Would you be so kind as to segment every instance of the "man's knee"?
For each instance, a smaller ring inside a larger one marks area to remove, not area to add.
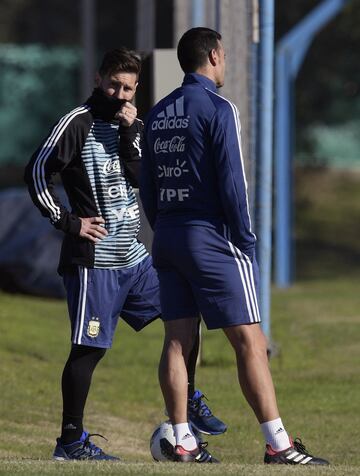
[[[70,355],[70,359],[75,360],[85,358],[89,359],[95,362],[99,362],[104,356],[107,350],[106,348],[102,348],[82,345],[72,344]]]
[[[184,319],[165,322],[165,346],[174,352],[181,353],[187,358],[193,347],[198,331],[198,320],[194,318],[187,318],[189,319]]]
[[[265,336],[261,329],[260,324],[256,324],[248,325],[243,325],[235,326],[224,329],[224,331],[234,349],[237,354],[250,353],[265,353],[266,355],[267,349],[267,344]]]

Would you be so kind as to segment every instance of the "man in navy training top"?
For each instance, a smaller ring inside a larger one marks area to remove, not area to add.
[[[154,230],[153,261],[159,275],[161,307],[165,328],[164,346],[159,367],[159,379],[167,409],[174,428],[176,444],[174,449],[165,438],[161,440],[162,450],[175,461],[194,461],[200,450],[188,424],[187,413],[187,380],[186,361],[196,334],[196,323],[200,312],[209,329],[222,329],[233,347],[236,355],[240,386],[259,422],[266,442],[265,463],[288,464],[329,464],[324,460],[310,455],[299,440],[291,441],[279,416],[274,388],[268,365],[266,340],[261,329],[257,298],[258,269],[255,256],[255,236],[251,228],[245,175],[241,147],[239,115],[235,105],[217,94],[216,89],[224,84],[225,54],[220,34],[207,28],[195,28],[185,32],[178,45],[178,58],[185,75],[183,84],[162,100],[152,109],[145,126],[145,142],[140,191],[147,217]]]
[[[142,123],[137,117],[136,107],[132,103],[138,83],[141,65],[140,57],[123,47],[106,53],[96,77],[96,87],[87,101],[61,118],[32,157],[26,169],[25,177],[32,199],[43,215],[49,218],[54,226],[64,232],[64,237],[59,267],[66,288],[72,335],[72,347],[62,375],[63,416],[61,432],[54,453],[54,458],[59,460],[78,459],[119,459],[106,454],[89,440],[91,435],[83,429],[83,413],[94,369],[112,343],[119,315],[137,332],[160,315],[159,288],[157,274],[152,265],[152,261],[144,246],[137,238],[140,226],[138,205],[133,187],[137,187],[141,149]],[[199,344],[197,336],[188,361],[189,381],[189,416],[198,430],[208,433],[221,434],[227,427],[213,415],[202,399],[202,393],[194,389],[194,376]],[[72,209],[67,211],[54,190],[53,177],[56,173],[60,175]],[[213,461],[211,456],[205,449],[201,458]]]

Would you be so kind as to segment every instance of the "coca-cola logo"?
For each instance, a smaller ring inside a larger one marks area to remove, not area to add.
[[[108,159],[104,164],[102,170],[102,172],[104,175],[108,175],[121,172],[121,168],[120,161],[119,159]]]
[[[185,148],[185,142],[186,136],[179,136],[177,135],[168,140],[161,140],[159,136],[154,143],[154,150],[155,154],[166,153],[179,153],[184,152]]]

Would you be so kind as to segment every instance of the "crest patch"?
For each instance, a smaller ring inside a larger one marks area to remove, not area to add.
[[[88,322],[87,334],[89,337],[94,338],[98,336],[99,335],[100,327],[100,323],[99,318],[95,317],[94,317]]]

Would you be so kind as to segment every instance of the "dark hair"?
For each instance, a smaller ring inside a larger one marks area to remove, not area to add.
[[[183,71],[186,73],[194,72],[200,67],[205,65],[207,61],[209,53],[214,49],[219,49],[218,41],[220,41],[222,37],[219,33],[211,29],[203,27],[197,27],[189,30],[183,34],[178,44],[177,51],[178,60]]]
[[[135,73],[138,78],[141,70],[141,57],[134,51],[130,50],[125,47],[119,47],[119,48],[111,50],[105,53],[102,60],[99,70],[100,76],[111,75],[121,72],[130,73]]]

